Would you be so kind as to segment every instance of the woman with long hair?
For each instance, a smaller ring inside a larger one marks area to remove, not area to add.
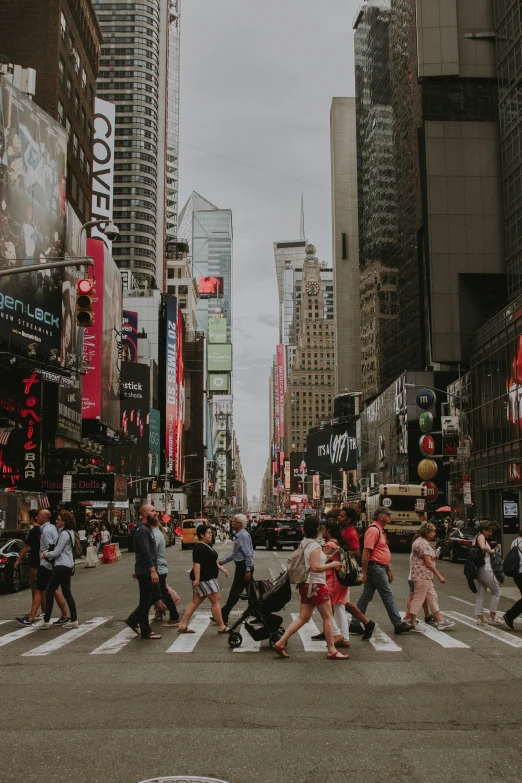
[[[494,573],[491,558],[496,553],[497,543],[493,544],[489,541],[494,533],[495,525],[486,519],[479,526],[479,532],[475,539],[474,544],[480,551],[479,556],[479,563],[484,563],[478,567],[475,582],[477,589],[477,596],[475,606],[475,614],[479,625],[488,624],[484,616],[484,605],[488,589],[491,595],[489,611],[490,613],[489,622],[495,624],[503,624],[504,620],[500,614],[497,618],[497,610],[501,594],[500,585]]]
[[[54,549],[43,553],[42,557],[54,563],[53,571],[46,592],[46,608],[44,617],[38,628],[44,630],[51,628],[50,619],[52,615],[55,591],[61,587],[62,593],[70,612],[69,622],[59,626],[65,629],[71,629],[78,628],[77,612],[75,602],[71,592],[71,578],[74,567],[75,521],[72,512],[65,510],[61,510],[57,517],[56,524],[59,535]]]
[[[327,646],[327,658],[343,660],[350,658],[336,649],[334,639],[332,607],[326,581],[326,572],[339,569],[341,565],[340,561],[333,561],[327,562],[327,557],[317,541],[319,525],[315,517],[309,516],[304,519],[304,529],[305,537],[300,545],[304,552],[305,567],[307,571],[307,582],[298,586],[301,600],[299,617],[290,624],[287,630],[273,648],[280,657],[289,658],[286,648],[289,638],[310,621],[315,608],[319,611],[323,622],[323,630]]]

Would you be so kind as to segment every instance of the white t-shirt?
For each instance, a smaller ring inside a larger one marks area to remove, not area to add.
[[[320,572],[318,573],[310,572],[310,555],[315,549],[319,549],[320,553],[320,564],[326,564],[326,556],[323,552],[318,542],[312,539],[308,539],[304,538],[302,544],[304,551],[304,556],[306,569],[312,575],[312,584],[322,584],[326,585],[326,572]],[[309,584],[309,576],[306,583]]]
[[[86,532],[83,528],[78,531],[78,535],[81,542],[82,541],[86,540]]]
[[[108,542],[110,537],[110,535],[108,531],[106,529],[105,531],[101,531],[101,542],[104,543]]]
[[[520,557],[519,573],[521,573],[522,575],[522,537],[518,537],[512,542],[511,549],[512,549],[518,546],[519,547]]]

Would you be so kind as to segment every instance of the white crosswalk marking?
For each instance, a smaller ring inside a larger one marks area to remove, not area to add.
[[[233,652],[241,653],[242,652],[259,652],[260,648],[261,642],[253,640],[247,630],[243,628],[241,633],[243,640],[241,647],[234,648]]]
[[[458,602],[466,604],[470,606],[474,606],[475,605],[474,602],[472,602],[462,599],[458,597],[452,596],[448,596],[452,599]]]
[[[91,652],[91,654],[114,654],[118,652],[128,644],[130,640],[137,637],[133,630],[130,628],[125,628],[120,632],[103,644]]]
[[[110,617],[98,617],[87,621],[76,629],[65,631],[60,631],[60,635],[55,637],[50,641],[23,654],[24,657],[45,656],[67,645],[111,619]]]
[[[8,623],[13,621],[11,620],[0,620],[0,625],[6,624]]]
[[[376,627],[370,640],[370,643],[377,652],[401,652],[402,648],[395,643],[392,639],[379,628]]]
[[[445,614],[455,620],[467,626],[516,648],[522,648],[522,638],[514,636],[507,632],[502,630],[496,626],[488,625],[478,625],[475,619],[457,612],[450,612],[446,611]]]
[[[195,633],[189,634],[179,634],[177,638],[166,651],[166,653],[189,653],[193,651],[202,636],[206,630],[210,623],[210,616],[196,613],[191,619],[189,626]]]
[[[447,632],[443,632],[421,621],[419,621],[416,627],[420,633],[441,646],[448,649],[469,649],[469,646],[452,636]],[[404,618],[405,613],[401,611],[401,616]],[[413,634],[417,632],[409,632]]]
[[[305,652],[319,652],[324,653],[326,650],[326,641],[314,641],[311,637],[318,634],[320,632],[314,621],[310,619],[309,623],[305,624],[298,632],[302,642]],[[292,613],[292,620],[298,619],[299,614],[297,613]]]
[[[8,644],[34,632],[37,630],[35,627],[25,627],[19,629],[4,636],[0,637],[0,647],[4,646]]]

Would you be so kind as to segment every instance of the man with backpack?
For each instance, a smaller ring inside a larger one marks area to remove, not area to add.
[[[390,585],[393,580],[393,575],[390,569],[391,554],[384,531],[386,526],[390,521],[390,511],[384,507],[377,507],[372,516],[372,522],[366,531],[364,538],[364,546],[362,560],[362,575],[363,590],[357,604],[358,609],[365,614],[368,605],[373,598],[376,590],[379,594],[394,628],[395,635],[411,631],[411,626],[403,621],[395,605],[393,593]],[[362,627],[357,619],[350,624],[350,631],[354,633],[362,633]]]
[[[522,528],[517,538],[513,541],[509,552],[504,561],[504,573],[508,576],[512,577],[522,596]],[[514,630],[514,620],[522,614],[522,597],[513,604],[513,605],[503,616],[504,621],[508,627]]]

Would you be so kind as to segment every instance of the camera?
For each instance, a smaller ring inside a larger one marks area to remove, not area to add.
[[[111,222],[106,225],[104,229],[104,233],[110,241],[115,241],[118,237],[120,232],[117,226]]]

